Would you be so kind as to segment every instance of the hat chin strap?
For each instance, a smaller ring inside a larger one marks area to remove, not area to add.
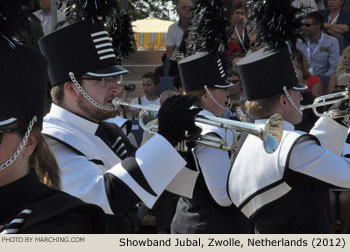
[[[90,103],[99,108],[105,110],[109,110],[109,111],[113,110],[117,110],[121,111],[121,110],[120,106],[109,106],[101,104],[93,99],[82,87],[77,81],[73,73],[74,72],[70,72],[69,74],[70,78],[71,79],[73,83],[79,91]]]
[[[0,169],[0,171],[2,171],[11,165],[17,158],[20,154],[22,152],[23,148],[28,140],[30,134],[34,125],[37,120],[37,117],[34,115],[32,119],[29,123],[27,130],[24,137],[23,137],[22,141],[15,152],[8,160],[1,164]]]
[[[296,105],[290,94],[285,86],[283,86],[283,90],[287,98],[295,110],[301,115],[303,115],[303,112],[301,111],[300,107]]]
[[[224,110],[226,110],[227,107],[222,105],[216,100],[207,87],[207,85],[204,85],[204,88],[205,90],[208,94],[211,100],[219,107]]]

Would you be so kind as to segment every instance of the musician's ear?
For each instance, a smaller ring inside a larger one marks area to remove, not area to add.
[[[67,82],[64,83],[64,89],[65,91],[68,95],[76,98],[78,95],[79,91],[72,82],[67,81]]]
[[[288,99],[285,95],[281,95],[279,101],[280,106],[285,107],[288,103]]]

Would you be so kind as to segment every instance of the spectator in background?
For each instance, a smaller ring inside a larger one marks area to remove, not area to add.
[[[232,32],[231,37],[229,43],[229,48],[226,53],[227,54],[246,52],[249,50],[250,44],[247,28],[246,26],[248,11],[246,4],[243,2],[238,2],[233,5],[232,10],[231,20]]]
[[[240,100],[242,95],[242,90],[241,81],[238,70],[235,69],[235,70],[230,69],[226,71],[227,77],[227,81],[228,81],[233,84],[233,86],[228,88],[227,91],[229,99],[230,97],[230,102],[234,104],[235,105],[239,105]]]
[[[332,93],[333,92],[336,85],[337,85],[338,77],[342,74],[350,75],[350,46],[349,46],[344,49],[344,50],[341,57],[340,57],[338,65],[337,73],[332,76],[330,80],[328,89],[328,93]]]
[[[350,74],[350,45],[343,50],[343,51],[338,63],[337,70],[337,75],[341,74],[342,73],[346,73]]]
[[[315,75],[320,78],[326,89],[327,89],[329,80],[332,75],[335,74],[338,60],[339,58],[339,45],[337,39],[322,32],[323,28],[323,19],[322,15],[318,12],[312,12],[305,16],[303,20],[304,33],[305,37],[305,42],[299,40],[297,43],[297,48],[304,53],[310,66],[309,72],[313,75]]]
[[[350,44],[350,12],[343,9],[344,4],[346,0],[328,0],[328,8],[322,11],[321,11],[324,21],[324,28],[326,33],[337,38],[340,44],[340,51],[341,51]]]
[[[345,73],[341,74],[338,78],[338,82],[336,86],[334,87],[340,89],[340,91],[344,91],[345,89],[350,87],[350,75],[348,74],[343,74]],[[337,86],[338,84],[338,88]]]
[[[324,94],[324,88],[322,83],[320,79],[316,76],[312,75],[309,71],[309,65],[304,54],[299,50],[297,50],[293,60],[294,67],[295,67],[297,72],[299,81],[303,84],[307,86],[308,88],[305,92],[312,94],[315,98]]]
[[[333,86],[329,86],[329,93],[335,93],[345,91],[345,88],[349,88],[350,78],[350,74],[348,74],[342,73],[344,74],[340,74],[336,79],[336,81]]]
[[[147,105],[151,104],[160,105],[160,100],[158,96],[156,94],[157,90],[159,87],[159,77],[156,73],[152,72],[148,72],[142,76],[142,82],[143,90],[145,95],[141,97],[138,97],[133,100],[132,99],[132,103],[143,105]],[[150,120],[154,119],[157,115],[157,113],[156,112],[148,111],[148,115],[147,113],[144,118],[146,120]],[[137,117],[139,113],[139,111],[140,110],[131,108],[131,111],[134,117]]]
[[[245,97],[244,91],[241,84],[241,79],[239,74],[238,69],[231,69],[233,70],[228,69],[226,72],[227,76],[227,81],[232,82],[233,86],[228,88],[227,91],[229,102],[226,110],[224,116],[226,118],[242,121],[247,122],[252,122],[255,120],[250,116],[246,113],[246,109],[244,103],[246,98]]]
[[[171,56],[171,60],[176,61],[178,61],[190,55],[190,52],[189,47],[192,37],[190,34],[190,30],[186,30],[183,35],[182,38],[181,42],[178,48],[174,50]]]
[[[179,16],[179,21],[176,22],[170,26],[169,26],[166,38],[166,54],[168,60],[171,56],[173,51],[180,45],[184,32],[189,28],[192,15],[191,11],[190,10],[192,3],[190,0],[178,0],[176,8],[177,13]]]
[[[39,0],[40,8],[41,9],[33,13],[41,22],[41,25],[45,36],[52,32],[53,31],[52,26],[51,4],[51,1],[49,0]],[[57,10],[57,23],[59,23],[65,20],[65,14],[62,10],[58,9]]]
[[[237,70],[227,69],[229,70],[226,70],[227,77],[227,81],[233,84],[233,86],[232,86],[227,89],[227,93],[228,97],[229,98],[227,107],[225,112],[224,117],[229,119],[233,119],[237,120],[239,118],[238,117],[235,110],[238,105],[239,107],[240,100],[242,93],[242,89],[241,87],[239,74]]]

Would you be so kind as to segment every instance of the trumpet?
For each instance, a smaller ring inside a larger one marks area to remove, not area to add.
[[[267,153],[272,153],[277,149],[282,138],[283,130],[283,120],[280,114],[273,114],[265,125],[259,125],[252,123],[236,121],[213,116],[201,115],[196,115],[195,122],[218,127],[225,129],[225,138],[215,137],[207,135],[190,135],[186,133],[185,137],[185,141],[193,142],[197,144],[226,151],[234,151],[237,147],[238,138],[237,131],[254,135],[262,140],[264,148]],[[159,111],[160,107],[159,105],[142,105],[119,100],[119,98],[115,98],[112,102],[114,106],[127,106],[133,108],[140,109],[139,116],[139,123],[141,128],[151,134],[155,134],[158,130],[158,126],[148,127],[144,124],[143,119],[144,114],[148,111],[157,112]],[[229,144],[228,132],[231,131],[233,136],[233,140],[232,144]]]
[[[345,121],[349,121],[350,107],[350,97],[349,92],[346,88],[346,90],[342,92],[334,93],[317,97],[314,101],[313,104],[301,106],[300,107],[301,110],[310,109],[312,109],[315,115],[319,117],[324,117],[328,116],[334,119],[340,118],[344,118]],[[323,107],[330,105],[336,105],[334,104],[338,104],[337,108],[329,110],[325,112],[321,113],[316,108]]]

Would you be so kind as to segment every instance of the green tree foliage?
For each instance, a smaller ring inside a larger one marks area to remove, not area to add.
[[[150,17],[155,17],[164,20],[171,20],[170,12],[175,12],[175,8],[177,0],[117,0],[119,1],[122,8],[126,5],[127,5],[128,12],[129,12],[132,18],[132,20],[136,20],[145,18]]]

